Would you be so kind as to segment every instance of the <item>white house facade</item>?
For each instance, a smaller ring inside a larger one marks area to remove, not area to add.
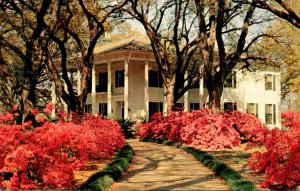
[[[151,49],[145,40],[137,38],[122,39],[122,41],[105,45],[95,49],[95,63],[92,74],[92,80],[91,89],[86,101],[85,112],[90,112],[94,114],[99,113],[109,118],[118,119],[122,118],[134,120],[149,119],[150,115],[157,111],[166,112],[166,101],[163,95],[164,89]],[[234,71],[227,80],[224,86],[223,94],[221,99],[222,109],[227,110],[237,110],[254,114],[271,127],[280,126],[280,102],[281,98],[280,85],[280,71],[275,68],[265,68],[253,72],[238,70]],[[189,90],[178,102],[178,106],[181,106],[186,111],[202,108],[208,101],[208,93],[203,79],[200,79],[199,86]]]

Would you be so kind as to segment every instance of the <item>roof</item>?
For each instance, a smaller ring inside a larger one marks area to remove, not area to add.
[[[152,51],[149,38],[146,36],[141,34],[137,34],[128,38],[118,41],[109,43],[101,46],[95,47],[94,52],[94,54],[104,53],[115,50],[128,50],[147,51]]]

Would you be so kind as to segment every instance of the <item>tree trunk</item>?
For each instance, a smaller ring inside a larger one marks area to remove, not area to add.
[[[86,58],[82,60],[86,63],[83,64],[82,76],[81,83],[81,94],[77,97],[78,99],[76,103],[76,113],[80,115],[84,113],[84,108],[86,100],[88,93],[88,85],[91,81],[90,80],[92,71],[92,67],[89,66],[93,66],[93,59],[92,57],[90,62],[89,59]]]
[[[21,102],[22,100],[21,106],[22,104],[21,111],[23,113],[22,118],[22,122],[32,121],[32,124],[35,128],[36,126],[36,122],[35,117],[36,116],[32,115],[31,111],[34,107],[35,105],[36,99],[34,91],[35,88],[31,87],[30,88],[26,89],[27,88],[23,88],[21,95]],[[27,90],[29,89],[29,91]]]
[[[219,113],[221,110],[221,98],[223,90],[223,83],[219,80],[209,80],[207,84],[207,88],[209,97],[208,109],[212,111],[212,113]]]
[[[173,111],[175,107],[175,75],[171,80],[167,80],[168,82],[166,86],[167,86],[166,88],[166,92],[165,94],[166,98],[167,110],[167,114]]]
[[[166,99],[167,109],[167,113],[169,113],[173,111],[175,107],[175,103],[174,99],[175,101],[174,92],[174,87],[173,85],[173,89],[171,85],[171,87],[167,88]]]

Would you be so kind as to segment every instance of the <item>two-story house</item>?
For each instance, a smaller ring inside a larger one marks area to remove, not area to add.
[[[149,42],[143,35],[130,38],[100,46],[95,49],[95,65],[93,69],[91,91],[88,95],[85,108],[85,112],[97,113],[98,112],[107,117],[115,119],[124,118],[135,120],[144,119],[148,120],[151,115],[155,112],[166,112],[166,101],[163,95],[164,89]],[[227,79],[225,84],[221,101],[224,110],[238,110],[251,113],[255,115],[271,127],[276,126],[280,126],[280,115],[279,107],[281,98],[280,93],[280,70],[270,67],[264,67],[252,72],[239,70],[235,70]],[[208,101],[208,93],[203,79],[200,78],[199,85],[190,90],[178,101],[178,105],[183,107],[185,111],[202,108]]]

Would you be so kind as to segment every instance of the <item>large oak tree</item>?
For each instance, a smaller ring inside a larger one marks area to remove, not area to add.
[[[36,106],[36,90],[37,84],[41,71],[46,71],[51,81],[55,83],[57,92],[60,96],[68,105],[70,110],[77,113],[82,113],[87,95],[88,91],[88,85],[90,81],[93,65],[93,51],[99,39],[103,34],[105,30],[108,18],[126,3],[127,0],[121,1],[116,1],[112,0],[102,1],[91,0],[87,1],[78,0],[68,1],[47,1],[43,0],[35,1],[26,1],[20,0],[16,1],[10,0],[1,1],[1,34],[0,39],[1,47],[13,52],[18,56],[23,65],[24,76],[24,80],[22,91],[22,101],[19,103],[26,112],[30,116],[30,110]],[[77,91],[74,90],[72,81],[68,73],[68,69],[73,61],[73,67],[79,71],[80,77],[77,82],[81,84]],[[12,42],[12,33],[18,39]],[[31,116],[30,120],[34,121],[34,116]],[[78,62],[74,63],[75,56]]]
[[[144,27],[146,33],[150,40],[156,63],[161,74],[165,88],[165,95],[167,103],[167,112],[173,111],[175,104],[182,95],[195,84],[200,75],[199,72],[199,59],[198,62],[193,58],[196,52],[199,41],[196,28],[197,20],[190,0],[167,0],[162,2],[156,1],[152,1],[130,0],[129,6],[127,6],[125,11],[133,18],[140,22]]]
[[[154,1],[131,0],[131,5],[126,11],[143,25],[150,40],[157,64],[161,72],[167,90],[166,94],[168,105],[168,110],[172,110],[174,104],[190,86],[180,89],[183,85],[186,79],[182,79],[187,68],[195,63],[191,62],[192,54],[196,52],[201,56],[197,59],[203,66],[195,75],[189,76],[189,82],[192,82],[204,75],[209,97],[209,108],[214,112],[220,111],[221,107],[220,103],[223,90],[224,81],[236,67],[238,63],[244,63],[244,66],[249,66],[251,61],[262,59],[251,54],[252,45],[263,37],[271,37],[270,35],[260,32],[255,33],[255,27],[252,28],[253,25],[258,25],[271,20],[255,12],[256,3],[249,4],[235,3],[230,0],[187,0],[165,1],[161,3]],[[169,66],[174,62],[173,68]],[[195,47],[196,43],[198,47],[197,51]],[[171,60],[171,54],[175,59]]]
[[[1,63],[3,66],[3,76],[7,79],[10,77],[20,77],[13,81],[17,83],[19,91],[15,91],[14,86],[9,87],[9,91],[4,90],[8,93],[16,93],[16,96],[19,96],[19,110],[21,111],[20,116],[23,120],[31,120],[35,122],[34,117],[31,113],[31,109],[37,104],[37,88],[40,77],[43,70],[43,54],[42,47],[45,42],[43,38],[45,26],[43,18],[47,15],[47,12],[50,7],[51,1],[23,1],[3,0],[0,4],[0,15],[1,13],[0,21],[1,25],[0,27]],[[9,64],[15,64],[18,66],[12,67],[19,71],[19,76],[13,76],[8,73]],[[12,79],[10,83],[4,84],[7,86],[12,85]],[[6,70],[5,65],[7,65]]]
[[[234,2],[248,4],[252,4],[254,3],[257,8],[264,9],[285,20],[291,24],[298,28],[300,28],[300,13],[298,8],[297,10],[297,7],[299,3],[297,0],[233,0]]]

